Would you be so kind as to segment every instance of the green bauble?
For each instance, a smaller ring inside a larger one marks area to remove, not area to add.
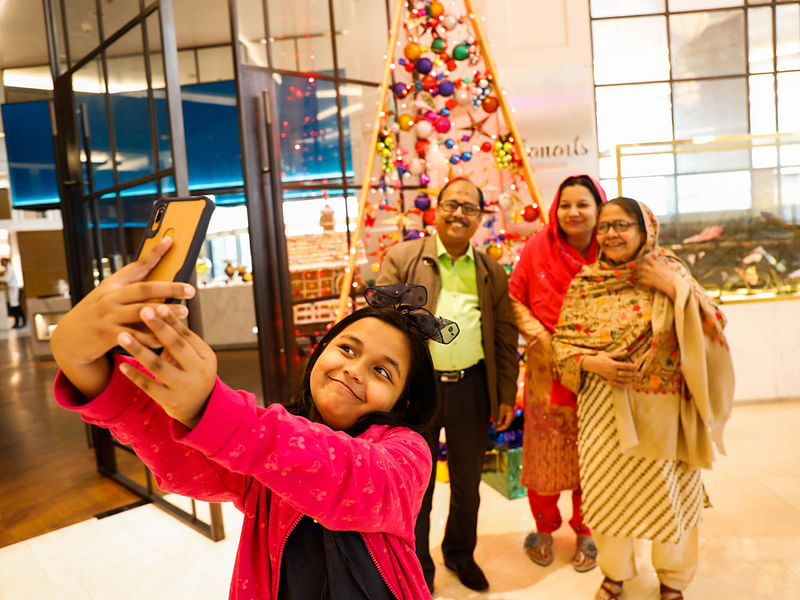
[[[431,45],[431,49],[435,52],[441,52],[445,50],[445,41],[441,38],[435,38]]]
[[[464,44],[459,44],[454,48],[452,56],[455,60],[460,61],[467,59],[469,55],[468,47]]]

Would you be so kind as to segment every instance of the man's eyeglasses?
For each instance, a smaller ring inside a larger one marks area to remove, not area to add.
[[[638,223],[632,221],[614,220],[616,221],[598,223],[596,229],[598,234],[604,234],[608,233],[609,229],[612,228],[618,233],[623,233],[629,230],[633,226]]]
[[[462,213],[467,216],[476,216],[481,213],[481,209],[478,205],[468,202],[459,202],[452,200],[445,200],[447,201],[440,202],[438,206],[443,212],[450,213],[454,213],[461,206]]]

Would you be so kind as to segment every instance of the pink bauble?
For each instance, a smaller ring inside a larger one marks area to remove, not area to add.
[[[434,126],[437,132],[444,134],[448,132],[451,128],[451,123],[448,117],[440,117],[435,121]]]
[[[425,113],[424,117],[427,121],[432,122],[433,122],[438,118],[438,114],[435,111],[429,110]]]

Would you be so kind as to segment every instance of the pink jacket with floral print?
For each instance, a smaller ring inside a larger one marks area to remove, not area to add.
[[[430,474],[432,456],[422,436],[403,427],[373,426],[357,438],[288,413],[282,406],[258,407],[254,394],[232,390],[218,379],[200,423],[191,431],[170,416],[115,368],[110,384],[97,398],[88,402],[60,372],[55,383],[55,398],[62,407],[78,411],[86,422],[108,428],[121,443],[130,443],[140,458],[152,469],[160,489],[211,502],[232,501],[245,514],[230,590],[230,598],[240,600],[277,598],[282,555],[288,536],[304,514],[313,518],[330,530],[360,531],[369,553],[389,589],[399,599],[430,598],[414,548],[414,526]],[[142,367],[128,358],[116,357],[117,364],[123,359]]]

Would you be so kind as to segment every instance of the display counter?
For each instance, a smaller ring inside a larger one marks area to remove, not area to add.
[[[198,288],[198,300],[200,307],[200,323],[204,340],[214,349],[254,348],[258,346],[253,289],[252,283],[236,280],[226,283],[212,284]]]
[[[40,360],[52,358],[50,347],[50,337],[57,324],[72,307],[70,296],[60,295],[36,297],[27,300],[27,314],[31,324],[31,333],[30,337],[32,354],[34,358]]]
[[[735,391],[735,402],[752,401],[774,401],[790,399],[800,399],[800,380],[797,364],[800,348],[800,299],[781,300],[774,299],[761,301],[740,302],[720,305],[728,321],[725,331],[733,360],[736,380]]]

